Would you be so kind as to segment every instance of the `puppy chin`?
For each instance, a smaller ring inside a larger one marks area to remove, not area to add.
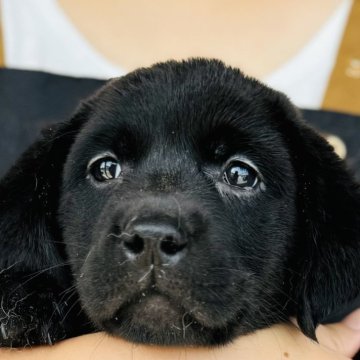
[[[197,321],[187,312],[183,309],[173,305],[165,298],[160,295],[154,295],[140,305],[134,304],[118,311],[113,319],[109,320],[104,323],[104,329],[110,334],[124,338],[132,342],[139,343],[167,346],[173,345],[207,345],[212,344],[216,345],[225,343],[229,340],[224,337],[224,331],[206,328]]]
[[[136,298],[122,306],[110,317],[95,320],[103,330],[112,335],[127,339],[132,342],[139,343],[159,345],[218,345],[223,344],[229,341],[230,332],[217,327],[208,327],[203,323],[192,313],[166,296],[156,292],[147,294],[143,293]],[[206,315],[202,314],[202,319],[209,323],[214,322],[209,318],[208,320]]]
[[[185,318],[189,318],[185,309],[172,302],[164,296],[159,294],[151,294],[147,295],[144,293],[136,299],[117,310],[112,318],[103,322],[104,329],[111,334],[122,336],[127,336],[133,340],[138,341],[138,335],[133,338],[134,334],[143,332],[146,336],[151,338],[153,342],[157,338],[162,339],[164,333],[170,333],[174,340],[179,336],[178,333],[182,331],[183,325],[188,327],[194,321],[185,321]],[[125,335],[130,331],[133,335]]]

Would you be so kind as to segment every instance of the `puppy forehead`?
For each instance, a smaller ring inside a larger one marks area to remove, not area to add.
[[[153,143],[160,138],[164,138],[184,141],[188,140],[195,141],[200,138],[220,134],[219,129],[228,129],[230,134],[246,133],[248,138],[255,137],[260,141],[278,135],[271,124],[274,119],[272,102],[274,94],[258,83],[237,74],[241,81],[235,85],[206,78],[196,82],[194,78],[187,81],[147,82],[134,87],[120,79],[109,84],[98,96],[93,103],[94,110],[93,115],[87,125],[85,133],[93,133],[96,140],[107,134],[105,138],[110,141],[121,133],[131,134],[138,139],[147,139]]]

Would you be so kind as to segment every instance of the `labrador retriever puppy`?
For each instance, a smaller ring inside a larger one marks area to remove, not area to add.
[[[0,183],[0,346],[17,346],[52,343],[58,340],[96,330],[101,330],[137,343],[168,345],[222,345],[240,335],[296,317],[301,329],[307,336],[315,338],[315,328],[333,313],[356,300],[360,294],[360,191],[352,176],[327,142],[303,121],[299,113],[284,95],[273,90],[216,60],[193,59],[188,61],[160,63],[111,81],[90,99],[82,103],[71,120],[47,129],[41,138],[19,160]]]

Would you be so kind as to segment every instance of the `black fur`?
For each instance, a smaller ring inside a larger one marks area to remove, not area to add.
[[[0,183],[0,286],[1,296],[0,319],[0,346],[9,346],[48,343],[98,329],[141,343],[214,345],[228,342],[236,336],[296,317],[303,332],[314,339],[315,327],[336,311],[360,296],[360,189],[330,146],[305,123],[286,97],[218,61],[197,59],[184,62],[169,62],[138,70],[122,78],[110,81],[101,91],[81,105],[73,119],[48,130],[22,157]],[[223,183],[224,164],[233,156],[246,157],[258,169],[262,185],[252,190],[242,190]],[[96,156],[109,151],[117,156],[122,168],[121,178],[98,184],[88,172],[88,162]],[[151,236],[140,237],[134,228],[155,223],[171,229],[171,242],[164,242]]]

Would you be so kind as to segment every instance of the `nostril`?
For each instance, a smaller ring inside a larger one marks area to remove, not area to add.
[[[141,253],[144,249],[144,242],[143,238],[136,234],[124,241],[124,245],[126,248],[128,250],[134,254],[136,255]]]
[[[128,258],[132,260],[143,259],[142,261],[146,261],[152,259],[151,261],[164,261],[174,264],[183,257],[181,256],[186,254],[187,243],[186,235],[171,224],[165,223],[144,223],[129,224],[119,237],[122,242],[122,248]]]
[[[186,246],[186,242],[184,243],[178,243],[174,237],[172,236],[167,236],[161,241],[160,246],[160,250],[167,255],[174,255],[183,250]]]

